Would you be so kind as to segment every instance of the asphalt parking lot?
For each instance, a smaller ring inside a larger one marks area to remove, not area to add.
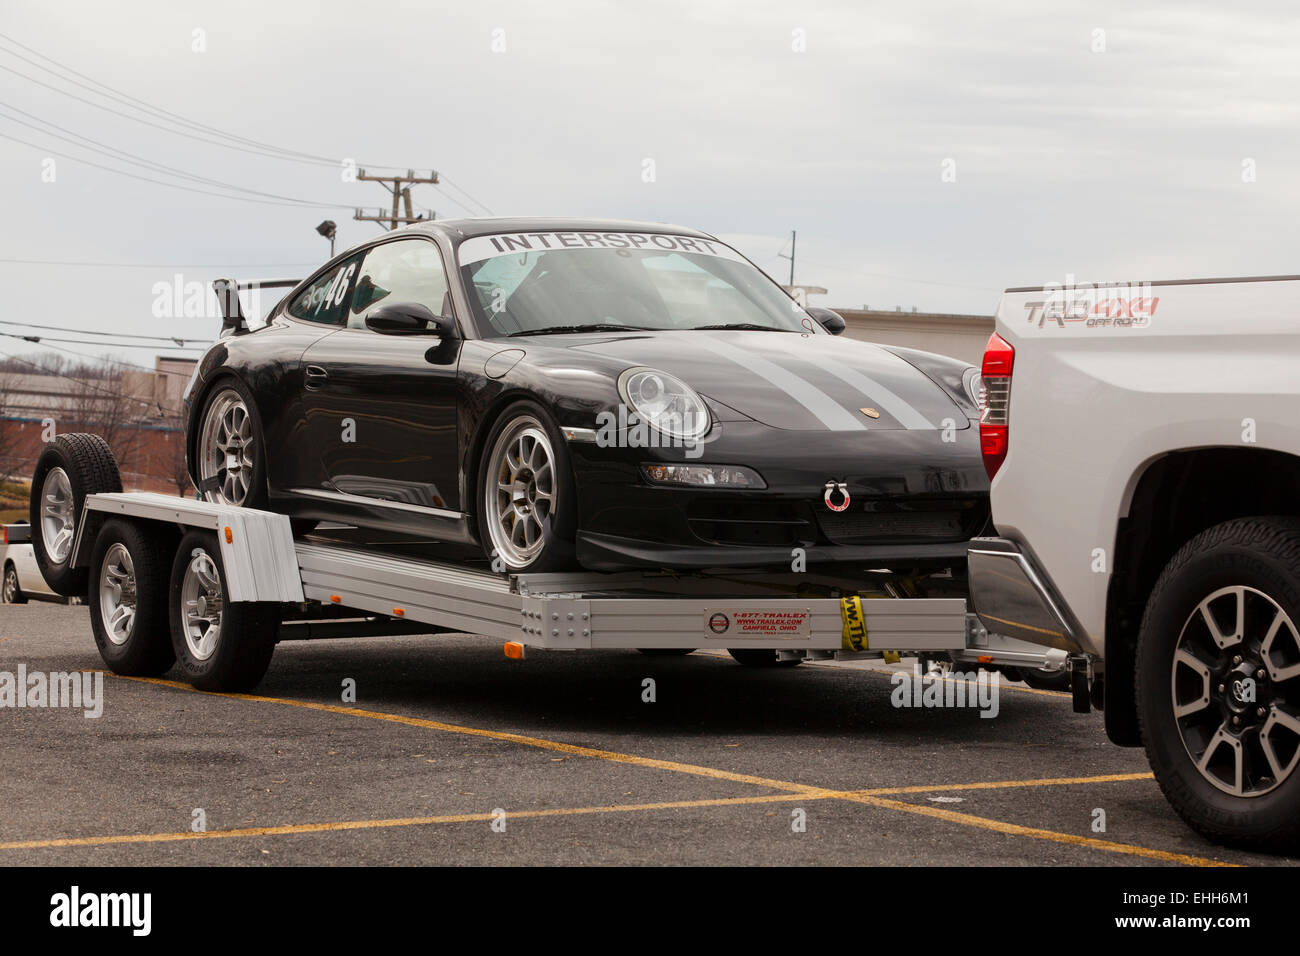
[[[794,669],[752,670],[710,651],[668,659],[630,652],[532,653],[523,662],[506,660],[495,641],[447,635],[282,643],[264,683],[251,695],[206,694],[164,678],[150,681],[105,676],[103,714],[95,720],[71,709],[0,709],[0,865],[254,864],[735,864],[1144,865],[1289,864],[1295,860],[1223,850],[1188,831],[1164,802],[1141,752],[1108,744],[1099,715],[1075,716],[1066,696],[1004,683],[993,720],[973,709],[895,708],[887,665],[802,665]],[[99,669],[85,607],[0,606],[0,672]],[[356,702],[341,699],[348,679],[355,681]],[[646,678],[654,679],[654,702],[644,701]],[[1105,832],[1093,830],[1099,809],[1105,813]],[[199,810],[206,829],[194,832]]]

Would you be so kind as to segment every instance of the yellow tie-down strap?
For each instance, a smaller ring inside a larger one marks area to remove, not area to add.
[[[866,624],[860,597],[856,595],[843,597],[841,601],[842,635],[842,649],[856,652],[870,650]],[[888,663],[897,663],[901,656],[895,651],[882,651],[884,658]]]

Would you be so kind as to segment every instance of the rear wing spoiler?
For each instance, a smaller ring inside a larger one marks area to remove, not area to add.
[[[238,297],[239,290],[255,289],[259,291],[263,289],[291,288],[299,284],[300,279],[274,279],[239,282],[232,279],[218,279],[213,282],[213,288],[218,300],[222,315],[222,326],[221,337],[244,334],[250,331]]]

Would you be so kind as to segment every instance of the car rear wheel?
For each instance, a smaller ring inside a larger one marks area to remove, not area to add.
[[[1212,840],[1232,845],[1275,850],[1300,848],[1300,519],[1283,516],[1232,520],[1197,535],[1175,555],[1158,580],[1149,599],[1139,635],[1136,674],[1137,705],[1142,739],[1155,776],[1169,801],[1189,825]]]
[[[562,569],[572,564],[573,544],[574,487],[567,447],[546,412],[534,402],[524,401],[511,406],[499,418],[488,437],[479,471],[480,487],[479,506],[480,536],[485,551],[498,571],[548,571]]]
[[[198,488],[205,500],[222,505],[265,508],[267,499],[262,434],[252,397],[240,382],[230,379],[214,390],[207,400],[198,431],[195,455]]]
[[[12,564],[7,564],[4,569],[2,589],[0,587],[0,596],[5,604],[25,604],[27,600],[20,587],[16,570]]]

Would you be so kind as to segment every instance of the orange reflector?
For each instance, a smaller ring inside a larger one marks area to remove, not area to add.
[[[233,536],[232,529],[227,525],[224,529],[224,535],[226,543],[229,544],[233,543]]]
[[[331,594],[329,600],[334,603],[338,603],[342,600],[341,596],[336,594]]]
[[[392,610],[393,615],[400,617],[404,616],[405,612],[404,608],[394,607]]]
[[[994,658],[989,655],[981,655],[977,657],[978,663],[983,664],[989,664],[993,662]]]
[[[524,659],[525,653],[525,646],[521,643],[512,641],[504,643],[504,653],[507,658],[515,660],[520,660]]]

